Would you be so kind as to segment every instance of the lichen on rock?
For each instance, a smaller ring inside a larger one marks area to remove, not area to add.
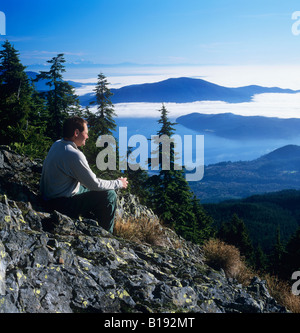
[[[40,161],[31,161],[25,156],[21,156],[3,147],[0,150],[0,313],[58,313],[99,312],[103,313],[174,312],[216,313],[249,312],[257,313],[270,312],[287,312],[269,294],[265,284],[258,278],[253,279],[248,287],[243,287],[232,279],[228,279],[222,270],[216,271],[205,264],[201,247],[185,241],[170,230],[168,236],[174,239],[165,246],[157,246],[129,241],[111,234],[100,227],[96,221],[87,218],[73,219],[56,211],[45,211],[39,199],[37,183],[41,169]],[[124,216],[154,213],[141,205],[137,199],[130,195],[121,197],[119,210]]]

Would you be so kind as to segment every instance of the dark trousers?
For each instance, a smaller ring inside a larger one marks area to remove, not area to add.
[[[113,233],[115,213],[116,209],[117,196],[115,190],[97,191],[90,191],[81,186],[81,187],[78,193],[72,197],[68,198],[65,197],[53,199],[49,202],[51,208],[56,210],[71,217],[76,218],[80,216],[85,217],[91,217],[98,221],[99,225],[109,232]]]

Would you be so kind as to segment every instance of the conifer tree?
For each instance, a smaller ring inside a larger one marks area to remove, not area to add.
[[[263,251],[260,245],[261,244],[259,244],[254,251],[254,267],[256,270],[261,272],[264,273],[267,271],[267,264],[268,260],[266,255]]]
[[[1,143],[9,145],[16,151],[27,155],[31,157],[37,157],[42,158],[50,145],[50,140],[45,134],[45,119],[42,119],[46,109],[44,100],[38,96],[38,93],[29,78],[25,70],[27,68],[20,63],[18,51],[7,41],[3,45],[3,49],[0,53],[0,126]]]
[[[125,178],[126,176],[129,181],[127,189],[127,192],[137,196],[142,204],[147,204],[147,202],[149,194],[146,185],[149,178],[148,171],[143,169],[137,164],[132,167],[132,162],[130,166],[129,167],[129,162],[127,162],[127,170],[124,171],[124,176]],[[132,147],[128,147],[127,156],[127,161],[128,161],[130,157],[129,157],[132,152]]]
[[[243,256],[247,259],[248,263],[252,265],[254,264],[254,250],[247,230],[243,220],[238,217],[237,214],[233,214],[231,221],[226,223],[223,223],[218,233],[218,237],[227,243],[236,246],[240,251]]]
[[[194,237],[195,241],[199,244],[201,244],[206,240],[207,240],[215,235],[216,231],[213,227],[213,219],[206,213],[201,204],[199,199],[194,196],[193,199],[193,212],[195,216],[196,222],[194,225],[195,228],[194,233]]]
[[[104,74],[100,73],[98,76],[97,84],[94,90],[96,99],[97,111],[93,113],[87,107],[83,116],[88,120],[89,134],[89,139],[86,144],[84,148],[84,152],[91,166],[95,173],[99,174],[99,171],[96,167],[96,160],[97,156],[106,146],[101,148],[96,146],[96,143],[99,138],[104,135],[109,135],[113,137],[114,131],[116,128],[116,124],[114,118],[117,116],[114,110],[114,107],[111,101],[112,94],[108,86],[109,84]],[[114,171],[103,170],[100,172],[102,177],[105,178],[106,176],[111,177],[119,176],[120,174],[117,170],[118,166],[117,163],[118,159],[117,140],[115,139],[116,144],[115,147],[110,147],[115,151],[116,159],[116,166]]]
[[[96,111],[94,119],[90,119],[91,126],[98,136],[101,135],[112,135],[116,127],[115,119],[113,118],[117,116],[114,110],[114,107],[111,101],[111,98],[113,94],[110,90],[108,86],[108,82],[104,74],[100,73],[98,76],[97,84],[94,90],[96,95],[97,113]]]
[[[25,130],[28,124],[29,115],[31,110],[31,97],[33,90],[29,81],[29,79],[25,71],[26,67],[22,65],[19,59],[19,54],[10,42],[6,41],[3,45],[3,50],[0,51],[0,128],[1,142],[8,145],[14,142],[21,141],[22,131]]]
[[[46,83],[49,87],[49,91],[41,93],[47,99],[48,117],[47,125],[48,123],[47,133],[54,140],[60,139],[62,135],[62,128],[64,120],[70,115],[77,114],[80,110],[79,102],[78,98],[75,94],[74,88],[67,82],[63,80],[63,74],[65,70],[64,62],[65,64],[64,54],[59,54],[47,62],[52,65],[51,66],[48,72],[43,71],[37,76],[36,81],[43,79],[47,81]]]
[[[285,248],[285,247],[281,241],[280,233],[280,229],[278,226],[276,233],[276,241],[271,252],[270,259],[269,268],[272,273],[279,276],[282,276],[283,258],[284,258],[286,253]]]
[[[197,220],[193,210],[193,195],[185,178],[184,172],[184,168],[180,169],[176,167],[174,144],[170,144],[170,150],[166,152],[163,151],[163,143],[159,142],[157,154],[158,158],[159,173],[149,178],[148,184],[150,195],[150,199],[149,203],[164,223],[174,228],[176,232],[188,240],[197,241],[199,238]],[[168,112],[163,104],[160,110],[161,116],[158,122],[161,126],[160,130],[157,133],[159,137],[165,136],[169,139],[175,132],[174,127],[175,123],[169,121],[168,116]],[[164,154],[167,154],[170,164],[168,169],[163,169],[163,162]]]
[[[298,228],[298,229],[292,237],[291,237],[286,246],[286,251],[283,255],[282,265],[281,272],[281,277],[285,279],[290,279],[293,272],[298,271],[300,271],[300,260],[299,262],[300,254],[300,228]]]

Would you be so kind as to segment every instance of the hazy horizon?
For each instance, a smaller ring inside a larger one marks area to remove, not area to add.
[[[294,90],[300,90],[300,81],[297,77],[298,71],[296,71],[294,66],[279,67],[273,66],[179,66],[153,67],[115,67],[101,71],[107,76],[107,80],[110,88],[118,88],[129,85],[158,82],[169,78],[184,77],[190,77],[202,79],[216,84],[228,87],[239,87],[249,85],[260,85],[266,87],[273,87],[286,88]],[[257,115],[269,117],[290,118],[299,118],[300,93],[293,94],[281,93],[270,93],[255,95],[251,102],[239,103],[228,103],[220,101],[202,101],[190,103],[164,103],[170,113],[170,117],[175,118],[181,115],[195,112],[211,114],[222,113],[232,113],[245,116],[253,116]],[[115,105],[115,109],[119,117],[157,117],[157,110],[161,108],[161,103],[120,103]],[[90,69],[90,73],[87,73],[83,70],[75,73],[77,75],[81,74],[83,78],[74,78],[67,70],[65,77],[77,82],[90,83],[87,85],[76,89],[76,94],[81,95],[93,92],[94,86],[89,84],[97,81],[97,73],[96,69]]]

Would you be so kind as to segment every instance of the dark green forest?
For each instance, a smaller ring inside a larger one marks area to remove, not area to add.
[[[64,80],[65,62],[64,54],[60,54],[48,60],[49,70],[40,72],[33,81],[26,75],[26,67],[22,65],[18,52],[11,43],[5,41],[0,52],[0,125],[1,144],[9,146],[18,153],[43,160],[54,141],[61,139],[63,122],[69,117],[75,115],[83,117],[88,121],[89,139],[83,151],[96,175],[101,178],[110,179],[125,176],[129,181],[129,192],[138,196],[141,202],[151,208],[159,217],[163,224],[172,228],[187,240],[200,244],[213,237],[217,237],[237,247],[250,265],[260,271],[269,272],[288,280],[293,272],[300,269],[299,259],[300,255],[300,210],[299,206],[300,194],[296,190],[250,197],[246,199],[205,205],[200,202],[201,198],[195,196],[186,180],[184,170],[176,170],[174,162],[174,145],[170,149],[170,170],[163,170],[162,163],[163,151],[160,143],[158,147],[159,172],[151,176],[143,170],[132,171],[129,167],[126,171],[113,170],[99,170],[96,166],[96,158],[101,148],[96,147],[96,140],[100,135],[113,134],[116,127],[116,115],[111,99],[112,95],[106,77],[100,72],[95,89],[97,111],[93,114],[88,106],[83,109],[80,105],[73,86]],[[176,124],[169,121],[168,111],[164,105],[157,111],[160,128],[157,134],[170,136],[176,132]],[[37,91],[34,83],[40,80],[46,81],[48,89],[44,91]]]
[[[235,245],[239,242],[231,237],[234,221],[239,220],[243,227],[248,238],[248,242],[251,243],[252,250],[243,253],[257,269],[267,271],[288,279],[292,273],[300,268],[299,258],[300,242],[300,191],[296,190],[284,190],[282,191],[250,196],[244,199],[223,201],[217,204],[203,204],[205,211],[213,218],[215,227],[218,231],[218,237]]]
[[[230,221],[234,213],[243,220],[249,232],[250,237],[253,241],[254,246],[260,245],[266,253],[270,252],[276,238],[277,229],[279,229],[282,241],[287,242],[291,236],[299,226],[300,218],[300,191],[294,190],[283,191],[252,196],[244,199],[224,201],[218,204],[203,204],[205,209],[213,218],[216,226],[220,226],[225,221]]]

